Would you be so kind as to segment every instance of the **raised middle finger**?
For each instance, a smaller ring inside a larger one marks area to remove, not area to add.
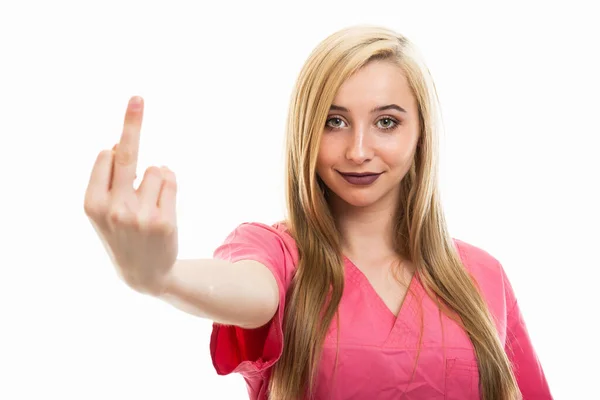
[[[139,149],[141,127],[142,125],[144,103],[142,98],[138,96],[134,96],[130,100],[126,111],[121,139],[116,149],[114,160],[114,164],[112,186],[112,192],[119,194],[124,194],[129,192],[133,193],[133,184],[136,177],[136,172]]]

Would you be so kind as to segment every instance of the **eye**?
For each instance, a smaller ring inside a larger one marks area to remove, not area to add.
[[[343,127],[339,125],[344,123],[344,122],[341,118],[337,117],[333,117],[326,120],[326,126],[333,129],[338,129]]]
[[[380,129],[385,131],[395,129],[400,123],[396,119],[388,116],[382,118],[376,123],[379,128]],[[336,116],[329,118],[326,122],[326,126],[331,129],[340,129],[346,127],[342,124],[346,124],[345,123],[342,118]]]
[[[390,130],[395,128],[395,127],[400,124],[394,118],[388,117],[383,117],[376,123],[378,124],[384,121],[383,126],[379,125],[380,129],[385,130]]]

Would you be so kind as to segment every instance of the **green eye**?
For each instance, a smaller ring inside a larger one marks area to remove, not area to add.
[[[379,120],[376,124],[378,128],[385,131],[393,129],[397,127],[399,123],[395,118],[389,117],[384,117]],[[326,120],[326,126],[332,129],[339,129],[343,128],[345,123],[342,118],[338,117],[332,117]]]
[[[337,117],[332,117],[327,120],[326,125],[332,128],[336,129],[342,127],[339,125],[343,123],[343,121],[341,118]],[[335,121],[334,125],[333,123],[332,125],[331,121]]]
[[[378,121],[378,125],[379,124],[383,121],[385,121],[382,127],[380,124],[380,128],[384,130],[388,130],[393,129],[398,125],[398,123],[395,119],[388,117],[384,117]]]

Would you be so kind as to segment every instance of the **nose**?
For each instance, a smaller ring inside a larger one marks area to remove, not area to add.
[[[347,148],[346,155],[347,159],[357,164],[361,164],[368,161],[373,158],[373,148],[370,143],[370,139],[367,131],[365,128],[357,127],[351,134]]]

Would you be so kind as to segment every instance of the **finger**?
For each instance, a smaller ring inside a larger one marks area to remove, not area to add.
[[[139,149],[140,137],[140,133],[142,124],[144,103],[142,98],[138,96],[134,96],[130,100],[126,111],[121,139],[116,149],[114,161],[114,169],[112,185],[112,191],[118,194],[122,194],[133,191],[133,184],[135,179]]]
[[[163,181],[159,197],[158,206],[164,214],[168,221],[176,221],[176,203],[177,183],[175,174],[169,169],[163,166],[161,168],[163,172]]]
[[[112,160],[110,168],[110,173],[109,188],[109,192],[112,188],[112,186],[114,174],[114,159],[116,152],[116,151],[118,144],[115,144],[112,149],[111,152]]]
[[[140,207],[141,218],[148,218],[153,212],[157,210],[158,205],[158,201],[163,180],[162,171],[157,167],[152,166],[147,169],[143,179],[137,190]]]
[[[85,197],[84,206],[86,214],[90,216],[96,215],[102,212],[108,205],[108,196],[110,188],[113,160],[114,156],[113,151],[105,150],[99,153],[92,169]]]
[[[116,150],[118,146],[118,144],[115,144],[112,149],[113,159],[113,164],[111,167],[111,175],[110,188],[112,188],[112,184],[114,173],[114,155],[116,154]],[[137,179],[137,172],[136,174],[133,180]]]

